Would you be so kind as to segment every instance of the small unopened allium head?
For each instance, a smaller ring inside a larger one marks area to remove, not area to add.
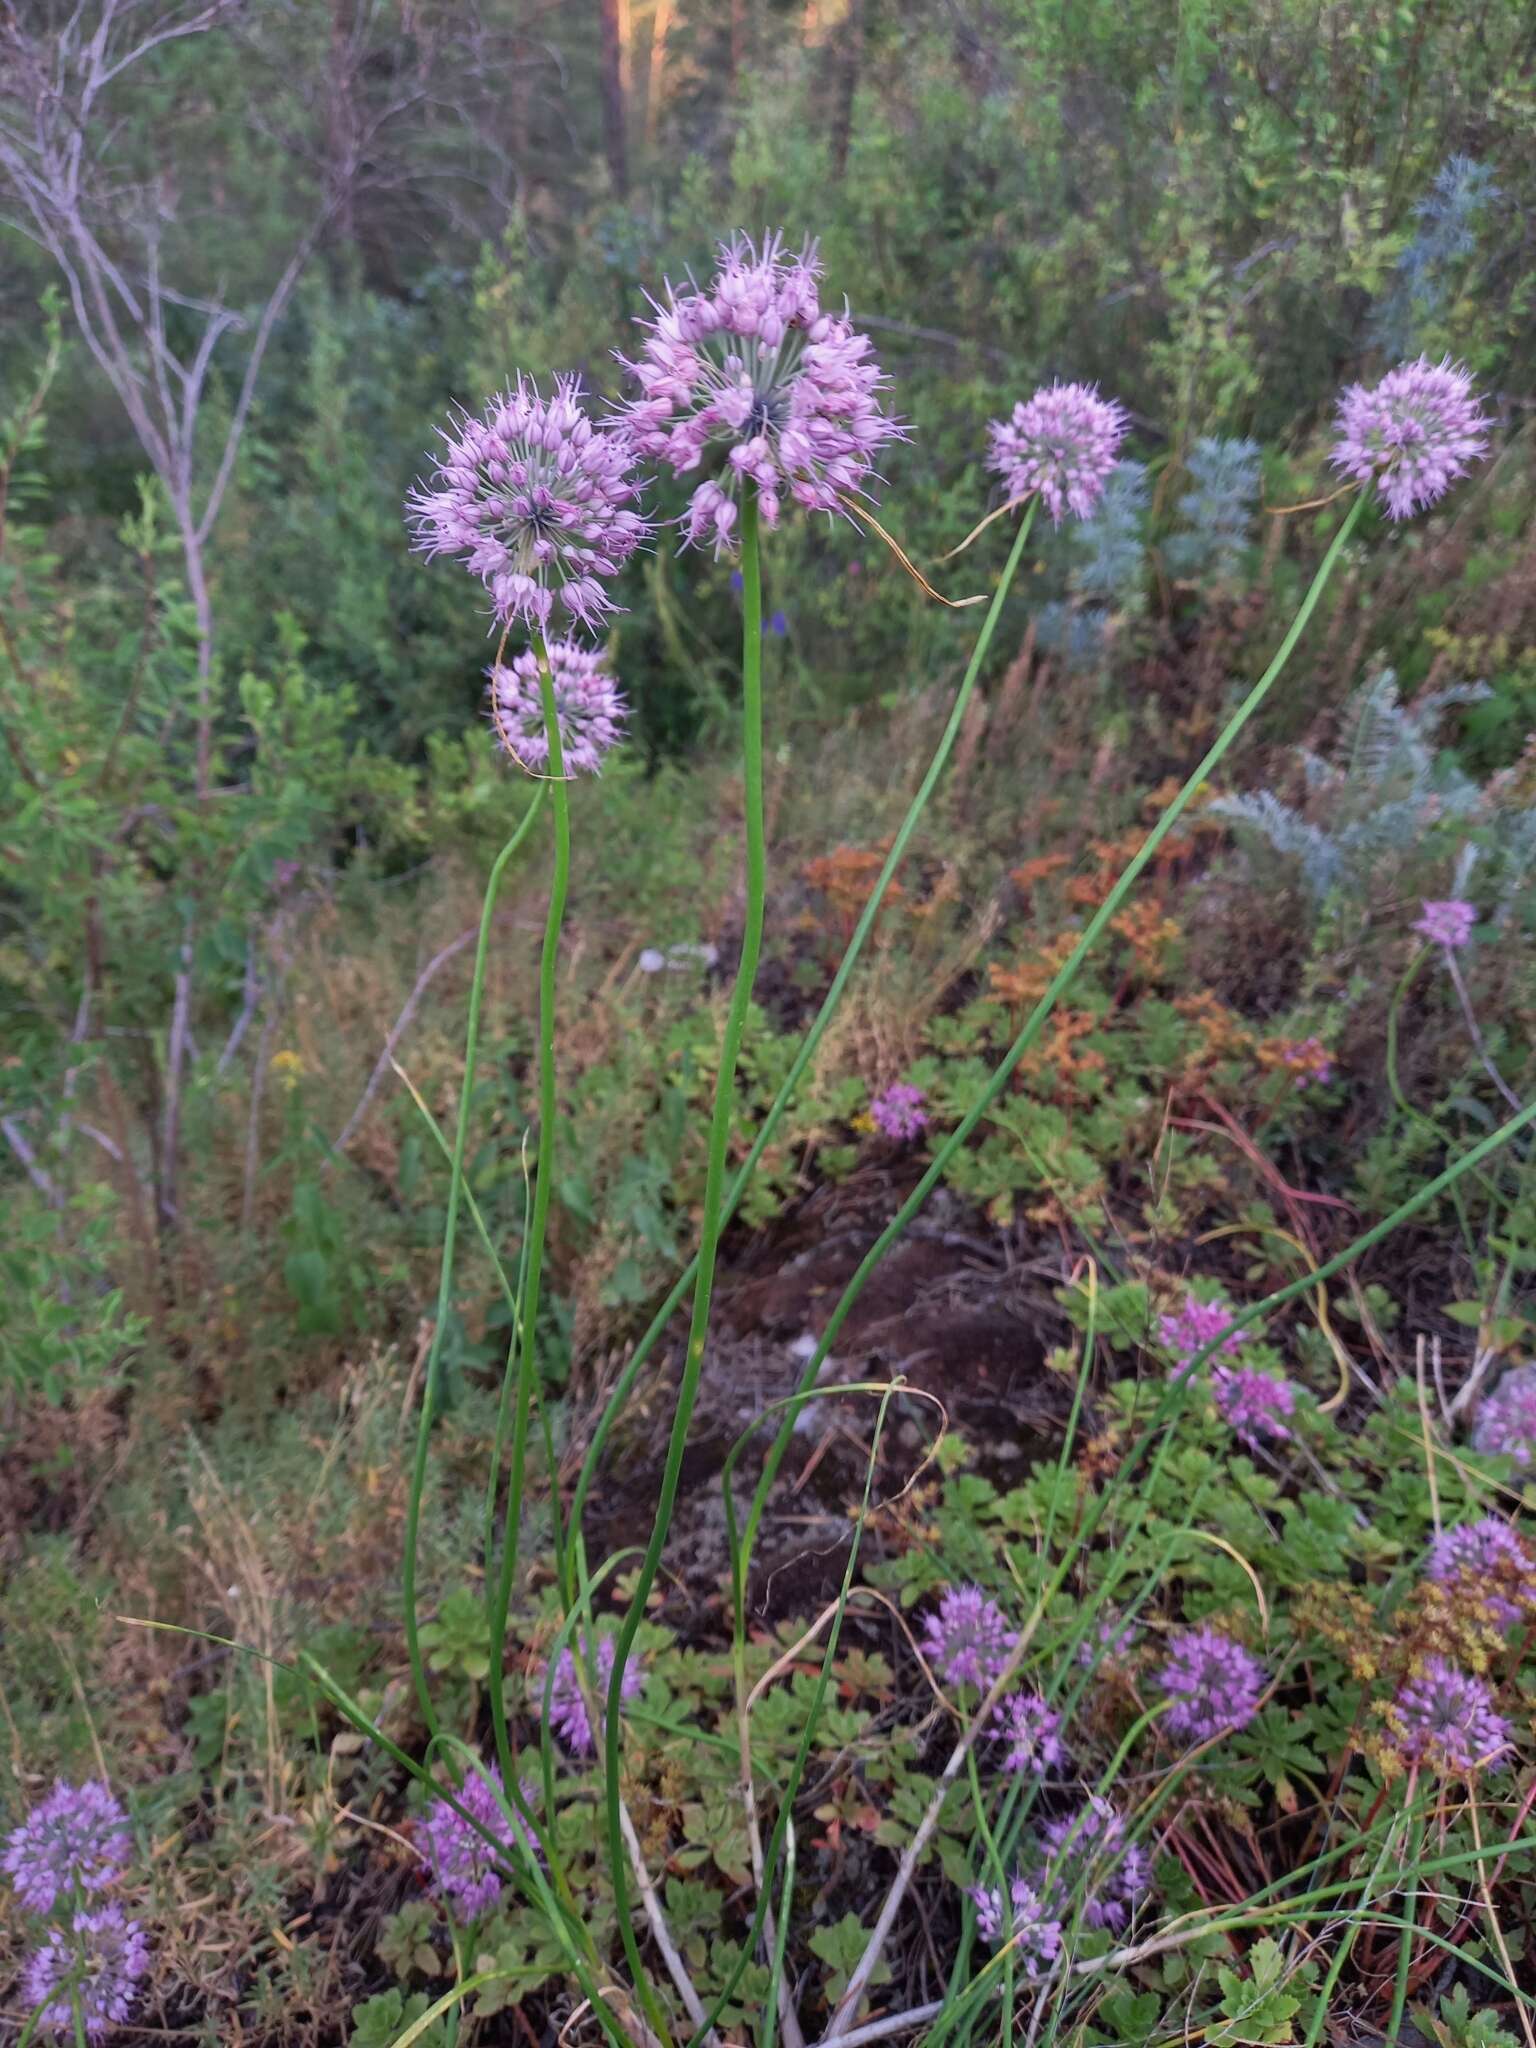
[[[1085,1926],[1121,1930],[1152,1885],[1151,1860],[1144,1848],[1127,1840],[1126,1822],[1100,1794],[1091,1794],[1081,1808],[1046,1822],[1040,1836],[1043,1867],[1035,1876],[1053,1911],[1065,1921],[1078,1909]]]
[[[1265,1440],[1287,1440],[1293,1434],[1287,1423],[1295,1411],[1296,1391],[1289,1382],[1255,1369],[1236,1369],[1218,1365],[1212,1377],[1215,1403],[1236,1436],[1251,1448],[1258,1449]]]
[[[1029,400],[1017,403],[1008,419],[988,423],[991,442],[990,468],[1000,475],[1010,502],[1038,490],[1055,525],[1069,512],[1080,520],[1090,517],[1118,460],[1118,451],[1130,421],[1119,403],[1102,398],[1095,386],[1080,383],[1056,384],[1038,389]]]
[[[520,376],[514,388],[490,402],[481,415],[460,415],[442,434],[443,445],[430,480],[417,486],[407,498],[407,514],[417,550],[428,556],[454,554],[488,588],[497,618],[545,630],[556,607],[591,630],[617,607],[606,588],[650,530],[635,508],[641,489],[632,445],[621,429],[594,424],[583,408],[579,377],[558,377],[547,399],[533,381]]]
[[[1487,448],[1489,423],[1474,390],[1470,374],[1447,357],[1437,366],[1426,357],[1395,367],[1376,386],[1350,385],[1341,394],[1336,417],[1337,435],[1331,458],[1335,466],[1362,485],[1376,484],[1390,516],[1399,521],[1435,503]]]
[[[21,1987],[21,2002],[28,2011],[40,2008],[39,2030],[73,2038],[76,2002],[87,2038],[100,2039],[128,2021],[150,1962],[148,1942],[138,1922],[126,1916],[120,1906],[110,1905],[95,1911],[76,1911],[66,1928],[53,1928],[26,1964]]]
[[[546,1672],[537,1682],[536,1698],[542,1703],[547,1685],[549,1689],[548,1720],[551,1728],[574,1754],[590,1754],[595,1746],[592,1724],[580,1688],[572,1646],[566,1645],[554,1660],[552,1682]],[[596,1663],[595,1705],[602,1712],[614,1666],[616,1644],[613,1637],[605,1635],[594,1642],[583,1633],[579,1638],[582,1675],[591,1686],[591,1670]],[[626,1701],[638,1696],[644,1682],[638,1655],[631,1654],[621,1679],[621,1698]]]
[[[1004,1771],[1038,1777],[1066,1762],[1067,1750],[1061,1738],[1062,1717],[1038,1692],[1022,1691],[1007,1695],[994,1712],[994,1730],[1003,1746],[1000,1764]]]
[[[1458,949],[1467,943],[1477,919],[1476,906],[1462,899],[1423,901],[1421,915],[1412,928],[1430,941],[1449,949]]]
[[[57,1900],[97,1891],[113,1882],[125,1869],[132,1852],[132,1836],[126,1812],[106,1784],[97,1780],[72,1786],[60,1778],[49,1793],[9,1835],[2,1863],[22,1906],[40,1914],[50,1911]]]
[[[1265,1670],[1243,1647],[1216,1629],[1206,1626],[1186,1630],[1172,1640],[1169,1656],[1159,1672],[1159,1684],[1173,1703],[1163,1718],[1162,1726],[1177,1739],[1196,1744],[1245,1726],[1254,1718],[1265,1683]]]
[[[666,463],[679,475],[696,470],[712,452],[724,458],[695,490],[683,525],[689,542],[712,545],[717,554],[736,547],[739,491],[751,480],[765,528],[777,526],[785,495],[807,509],[841,513],[846,496],[869,495],[875,457],[887,442],[906,436],[902,425],[882,408],[887,379],[848,316],[822,308],[815,247],[790,255],[777,234],[757,245],[744,235],[720,245],[717,269],[705,289],[667,290],[665,304],[656,303],[638,357],[624,362],[641,389],[622,414],[641,452]]]
[[[604,653],[565,639],[547,643],[564,772],[568,778],[578,773],[598,773],[604,755],[619,741],[628,712],[626,700],[604,665]],[[538,655],[528,648],[507,664],[488,670],[490,718],[499,744],[523,768],[538,774],[549,770],[549,749],[543,711]]]
[[[925,1091],[911,1084],[897,1082],[872,1098],[869,1113],[872,1122],[884,1136],[902,1142],[915,1137],[928,1125]]]
[[[1180,1367],[1186,1367],[1207,1346],[1220,1339],[1219,1351],[1212,1356],[1235,1355],[1247,1340],[1247,1331],[1230,1328],[1234,1320],[1233,1312],[1225,1304],[1200,1302],[1191,1291],[1180,1310],[1161,1315],[1158,1332],[1160,1343],[1172,1353]]]
[[[1385,1714],[1403,1758],[1440,1770],[1458,1773],[1502,1765],[1511,1748],[1510,1723],[1493,1709],[1493,1690],[1485,1681],[1465,1673],[1441,1656],[1429,1656],[1401,1689]]]
[[[417,1830],[433,1887],[458,1919],[466,1923],[480,1918],[497,1904],[505,1887],[496,1855],[483,1834],[452,1806],[433,1799]],[[504,1781],[495,1765],[466,1771],[462,1786],[455,1789],[455,1799],[503,1848],[502,1868],[511,1863],[514,1846],[532,1855],[536,1846],[524,1822],[504,1811],[499,1795],[504,1792]],[[525,1804],[530,1802],[535,1788],[526,1780],[520,1787]]]
[[[1431,1546],[1426,1567],[1427,1576],[1437,1583],[1460,1586],[1485,1605],[1498,1627],[1508,1628],[1528,1613],[1536,1613],[1536,1560],[1525,1542],[1505,1520],[1489,1515],[1473,1523],[1458,1524],[1438,1535]]]
[[[1481,1404],[1471,1436],[1472,1448],[1485,1455],[1510,1457],[1517,1475],[1524,1479],[1536,1471],[1536,1365],[1524,1365],[1505,1372],[1494,1392]]]
[[[1040,1897],[1021,1876],[1011,1880],[1006,1901],[999,1887],[973,1886],[969,1894],[976,1907],[978,1934],[993,1949],[1012,1942],[1015,1965],[1027,1978],[1036,1979],[1056,1960],[1061,1948],[1061,1922],[1050,1918]]]
[[[1000,1675],[1019,1638],[999,1606],[976,1585],[948,1588],[941,1597],[937,1612],[926,1617],[922,1642],[924,1654],[946,1683],[971,1685],[985,1691]]]

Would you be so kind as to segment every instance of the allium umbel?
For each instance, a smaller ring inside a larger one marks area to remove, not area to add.
[[[1179,1366],[1187,1368],[1196,1356],[1209,1345],[1221,1339],[1217,1355],[1235,1356],[1247,1340],[1247,1331],[1232,1328],[1234,1314],[1225,1304],[1201,1302],[1190,1292],[1180,1310],[1163,1314],[1159,1320],[1158,1335],[1160,1343],[1173,1354]]]
[[[843,497],[866,494],[878,450],[905,431],[881,406],[887,380],[848,316],[821,308],[815,247],[788,256],[777,234],[757,245],[743,236],[720,246],[718,267],[706,290],[666,291],[666,304],[657,303],[637,359],[622,358],[642,393],[624,408],[623,418],[641,453],[666,462],[679,476],[697,469],[712,448],[724,452],[724,468],[696,487],[683,525],[689,542],[712,545],[717,554],[736,546],[739,492],[746,479],[755,485],[762,524],[775,527],[786,495],[810,511],[845,512]]]
[[[1049,1917],[1039,1896],[1021,1876],[1012,1878],[1006,1903],[998,1887],[974,1886],[968,1892],[976,1907],[978,1933],[988,1945],[995,1948],[1011,1943],[1015,1966],[1032,1981],[1057,1958],[1061,1944],[1061,1923]]]
[[[1254,1717],[1266,1681],[1262,1666],[1235,1641],[1211,1627],[1198,1627],[1173,1638],[1169,1656],[1159,1673],[1160,1686],[1173,1702],[1161,1723],[1173,1737],[1196,1744],[1246,1726]]]
[[[2,1864],[24,1908],[47,1914],[58,1900],[97,1891],[112,1883],[122,1873],[132,1854],[132,1838],[126,1811],[103,1781],[87,1781],[75,1787],[60,1779],[8,1838]]]
[[[1506,1372],[1492,1395],[1482,1403],[1471,1437],[1473,1449],[1485,1455],[1502,1455],[1511,1458],[1516,1474],[1524,1479],[1536,1471],[1536,1366],[1525,1365]]]
[[[1060,1738],[1062,1718],[1037,1692],[1018,1692],[1005,1697],[994,1712],[995,1732],[1004,1746],[1000,1762],[1003,1771],[1039,1777],[1067,1761],[1067,1748]]]
[[[1510,1748],[1510,1723],[1493,1709],[1493,1691],[1486,1682],[1462,1672],[1442,1656],[1426,1657],[1421,1670],[1402,1687],[1387,1713],[1404,1759],[1445,1771],[1463,1773],[1479,1768],[1500,1766]]]
[[[21,1985],[21,2003],[30,2011],[40,2007],[39,2030],[73,2038],[76,2002],[86,2036],[98,2040],[128,2020],[150,1961],[147,1939],[139,1925],[114,1904],[95,1911],[74,1913],[68,1931],[52,1929],[26,1966]]]
[[[1477,916],[1475,905],[1461,899],[1423,900],[1421,917],[1413,924],[1413,929],[1430,941],[1449,949],[1458,949],[1468,942]]]
[[[538,1696],[542,1703],[547,1684],[549,1726],[575,1754],[588,1754],[595,1748],[592,1726],[582,1694],[571,1646],[561,1649],[554,1662],[552,1680],[547,1673],[540,1682]],[[616,1652],[615,1639],[603,1635],[595,1644],[596,1683],[594,1689],[596,1705],[601,1712],[611,1678]],[[643,1683],[638,1657],[630,1656],[621,1681],[621,1698],[627,1701],[639,1694]],[[589,1677],[595,1645],[584,1635],[579,1639],[583,1676]]]
[[[480,1918],[497,1904],[505,1887],[494,1850],[477,1828],[446,1802],[434,1799],[417,1830],[433,1887],[459,1920],[467,1922]],[[514,1846],[532,1854],[535,1846],[525,1823],[504,1811],[498,1794],[504,1793],[504,1781],[495,1766],[488,1766],[482,1771],[470,1769],[454,1795],[466,1812],[503,1847],[502,1865],[509,1864]],[[526,1781],[520,1789],[527,1804],[533,1789]]]
[[[906,1083],[895,1083],[880,1094],[872,1098],[869,1112],[872,1122],[884,1136],[902,1142],[916,1137],[929,1124],[925,1108],[926,1096],[922,1089]]]
[[[1435,503],[1488,447],[1488,422],[1474,391],[1470,374],[1447,357],[1438,366],[1422,355],[1417,361],[1397,366],[1372,388],[1356,383],[1341,393],[1336,418],[1338,436],[1330,458],[1336,467],[1362,485],[1376,484],[1391,518],[1401,520]]]
[[[1527,1612],[1536,1612],[1536,1562],[1526,1544],[1510,1525],[1493,1515],[1469,1524],[1459,1524],[1445,1531],[1433,1541],[1426,1567],[1427,1577],[1439,1584],[1458,1585],[1482,1602],[1499,1628],[1509,1628]]]
[[[616,607],[606,587],[650,530],[634,508],[641,491],[629,437],[615,426],[595,424],[584,411],[579,377],[558,377],[548,399],[525,377],[477,416],[463,414],[441,436],[444,445],[429,483],[418,485],[407,498],[407,513],[415,547],[426,556],[455,555],[487,586],[497,618],[542,631],[548,626],[557,600],[565,614],[594,630]]]
[[[604,654],[567,640],[554,640],[547,647],[564,774],[598,773],[604,755],[619,741],[628,712],[626,700],[604,666]],[[550,755],[543,708],[538,655],[528,648],[507,664],[488,670],[490,718],[499,744],[523,769],[540,774],[548,772]]]
[[[1119,403],[1102,398],[1094,385],[1057,383],[1037,390],[1029,400],[1016,403],[1008,420],[988,423],[992,449],[988,466],[1001,476],[1010,502],[1037,490],[1055,525],[1068,513],[1086,520],[1092,513],[1117,462],[1119,448],[1130,422]]]
[[[1121,1930],[1150,1888],[1152,1879],[1151,1859],[1144,1848],[1127,1840],[1125,1821],[1101,1795],[1091,1794],[1080,1810],[1046,1822],[1040,1833],[1045,1866],[1037,1878],[1051,1909],[1065,1920],[1077,1906],[1085,1926]]]
[[[1293,1434],[1288,1424],[1295,1411],[1296,1392],[1289,1382],[1260,1371],[1219,1366],[1213,1376],[1213,1389],[1216,1406],[1237,1437],[1251,1449],[1259,1449],[1266,1439],[1287,1440]]]
[[[987,1689],[998,1679],[1018,1638],[1000,1607],[975,1585],[946,1589],[936,1613],[926,1617],[922,1642],[924,1654],[946,1683]]]

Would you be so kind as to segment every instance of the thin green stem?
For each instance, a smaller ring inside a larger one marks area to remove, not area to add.
[[[475,1075],[481,1007],[494,907],[502,876],[540,812],[544,793],[542,788],[493,865],[486,885],[469,998],[463,1079],[458,1108],[445,1219],[435,1323],[427,1363],[407,1508],[402,1583],[406,1642],[416,1696],[429,1731],[435,1735],[439,1730],[420,1647],[418,1623],[418,1567],[421,1509],[425,1486],[430,1435],[438,1403],[441,1353],[450,1311],[457,1227]]]
[[[654,1522],[630,1603],[620,1628],[608,1687],[604,1731],[609,1863],[619,1928],[636,1987],[644,1995],[648,1987],[632,1926],[621,1822],[619,1767],[622,1686],[627,1660],[657,1573],[675,1505],[688,1431],[702,1370],[718,1251],[725,1220],[725,1193],[729,1142],[734,1117],[736,1068],[760,956],[766,889],[766,856],[762,760],[762,597],[756,496],[750,487],[743,496],[741,534],[743,593],[743,766],[746,836],[746,902],[740,961],[721,1044],[715,1087],[699,1249],[690,1330]]]
[[[533,642],[538,661],[554,818],[554,852],[550,891],[540,963],[538,1030],[539,1135],[532,1210],[523,1261],[521,1295],[509,1352],[508,1371],[515,1351],[517,1380],[500,1564],[489,1608],[490,1660],[488,1688],[498,1762],[507,1783],[515,1776],[505,1702],[504,1654],[508,1615],[515,1576],[523,1498],[529,1425],[537,1367],[537,1334],[544,1249],[553,1188],[557,1116],[555,1052],[557,970],[560,939],[568,895],[571,851],[569,800],[553,680],[544,636],[536,633]],[[557,1474],[550,1473],[551,1492],[558,1484]]]

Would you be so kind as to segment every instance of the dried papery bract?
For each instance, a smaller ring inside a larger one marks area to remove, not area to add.
[[[1017,403],[1008,419],[989,423],[989,467],[1001,476],[1009,502],[1018,501],[1037,491],[1056,525],[1069,514],[1081,520],[1091,516],[1118,461],[1118,452],[1129,425],[1128,415],[1116,401],[1103,399],[1095,386],[1080,383],[1056,384],[1037,390],[1029,400]]]
[[[1340,395],[1336,419],[1337,437],[1330,457],[1334,466],[1361,486],[1375,485],[1391,519],[1403,520],[1437,502],[1488,448],[1490,426],[1467,371],[1447,358],[1434,365],[1426,356],[1394,368],[1376,386],[1351,385]]]
[[[882,405],[887,379],[847,313],[827,312],[820,301],[820,265],[813,245],[790,257],[777,233],[757,244],[743,236],[720,245],[718,267],[707,287],[679,292],[668,284],[637,358],[622,359],[641,391],[621,413],[641,452],[686,475],[717,453],[716,473],[697,485],[683,524],[688,541],[732,552],[739,542],[739,499],[747,482],[755,487],[762,527],[777,526],[786,496],[807,509],[843,513],[845,497],[868,497],[878,451],[906,430]]]
[[[546,646],[565,774],[598,773],[605,756],[619,741],[630,710],[613,677],[608,673],[602,653],[570,641],[552,641]],[[527,648],[510,662],[490,669],[489,714],[498,743],[509,756],[528,772],[541,775],[548,770],[549,748],[542,700],[538,654]]]

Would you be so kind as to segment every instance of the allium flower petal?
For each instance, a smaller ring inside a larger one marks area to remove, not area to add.
[[[1164,1314],[1160,1319],[1158,1333],[1160,1343],[1173,1354],[1180,1367],[1187,1368],[1198,1354],[1217,1339],[1221,1339],[1218,1354],[1235,1355],[1247,1340],[1248,1332],[1230,1328],[1234,1320],[1233,1311],[1223,1303],[1201,1303],[1191,1291],[1179,1311]]]
[[[96,1911],[79,1911],[72,1915],[67,1929],[52,1928],[24,1968],[20,1996],[27,2011],[40,2007],[39,2030],[73,2038],[76,2001],[87,2037],[99,2040],[128,2021],[150,1961],[148,1942],[138,1922],[127,1917],[119,1906],[111,1905]]]
[[[929,1120],[925,1109],[926,1097],[924,1090],[910,1084],[897,1082],[871,1099],[869,1114],[877,1129],[889,1139],[905,1141],[915,1137],[927,1126]]]
[[[1266,1682],[1263,1667],[1235,1641],[1211,1627],[1197,1627],[1174,1637],[1168,1658],[1159,1674],[1160,1686],[1173,1702],[1161,1725],[1175,1738],[1196,1744],[1245,1726],[1253,1719]]]
[[[1493,1394],[1482,1402],[1471,1437],[1473,1449],[1485,1455],[1509,1456],[1517,1474],[1523,1478],[1536,1471],[1536,1365],[1524,1365],[1505,1372]]]
[[[1009,1882],[1007,1902],[998,1887],[973,1886],[969,1893],[976,1906],[978,1933],[993,1948],[1012,1942],[1015,1967],[1033,1981],[1056,1960],[1061,1948],[1061,1927],[1059,1921],[1049,1917],[1039,1896],[1022,1877],[1016,1876]]]
[[[552,1685],[544,1673],[536,1682],[536,1697],[541,1703],[549,1683],[548,1719],[551,1728],[574,1754],[590,1754],[595,1747],[592,1727],[578,1681],[572,1650],[569,1645],[561,1650],[554,1661]],[[594,1645],[584,1633],[579,1637],[583,1674],[591,1668],[594,1649],[599,1707],[610,1683],[616,1651],[615,1640],[610,1636],[599,1637]],[[643,1687],[643,1675],[638,1655],[630,1655],[621,1682],[621,1698],[627,1701],[637,1696]]]
[[[37,1913],[48,1913],[59,1899],[100,1890],[120,1875],[132,1855],[132,1837],[127,1815],[110,1788],[102,1781],[88,1781],[76,1786],[59,1779],[52,1790],[9,1835],[2,1862],[23,1907]]]
[[[617,743],[629,713],[626,700],[604,666],[604,654],[566,639],[546,643],[565,775],[599,772],[603,756]],[[538,656],[527,648],[508,664],[488,670],[490,717],[499,743],[522,767],[538,774],[548,770],[549,748],[544,722]]]
[[[1488,447],[1488,425],[1468,372],[1447,357],[1438,366],[1424,357],[1395,367],[1373,388],[1358,384],[1345,388],[1339,400],[1336,422],[1338,436],[1331,455],[1334,465],[1361,485],[1375,484],[1392,519],[1401,520],[1435,503]]]
[[[1001,475],[1009,501],[1037,490],[1056,525],[1069,512],[1081,520],[1090,517],[1114,468],[1130,419],[1118,402],[1102,398],[1094,385],[1057,383],[1037,390],[1028,401],[1017,402],[1009,419],[988,424],[992,447],[988,466]]]
[[[947,1684],[968,1684],[985,1691],[999,1677],[1018,1638],[1000,1607],[975,1585],[947,1589],[941,1597],[937,1613],[928,1616],[924,1624],[923,1652]]]
[[[1289,1382],[1255,1369],[1236,1369],[1218,1365],[1213,1374],[1213,1390],[1217,1407],[1238,1438],[1252,1449],[1259,1449],[1266,1439],[1285,1440],[1293,1434],[1287,1423],[1295,1411],[1296,1391]]]
[[[1085,1926],[1121,1930],[1151,1887],[1151,1861],[1144,1848],[1127,1840],[1126,1822],[1101,1795],[1092,1793],[1080,1809],[1048,1821],[1040,1831],[1041,1868],[1032,1875],[1052,1911],[1064,1922],[1078,1909]]]
[[[994,1713],[995,1730],[1004,1747],[1000,1765],[1004,1771],[1040,1777],[1067,1761],[1067,1749],[1060,1736],[1062,1715],[1050,1707],[1039,1693],[1022,1691],[1005,1696]]]
[[[1512,1746],[1510,1722],[1493,1710],[1493,1690],[1485,1681],[1465,1673],[1441,1656],[1426,1658],[1420,1671],[1403,1685],[1387,1714],[1404,1758],[1444,1771],[1462,1773],[1481,1768],[1501,1768]]]

